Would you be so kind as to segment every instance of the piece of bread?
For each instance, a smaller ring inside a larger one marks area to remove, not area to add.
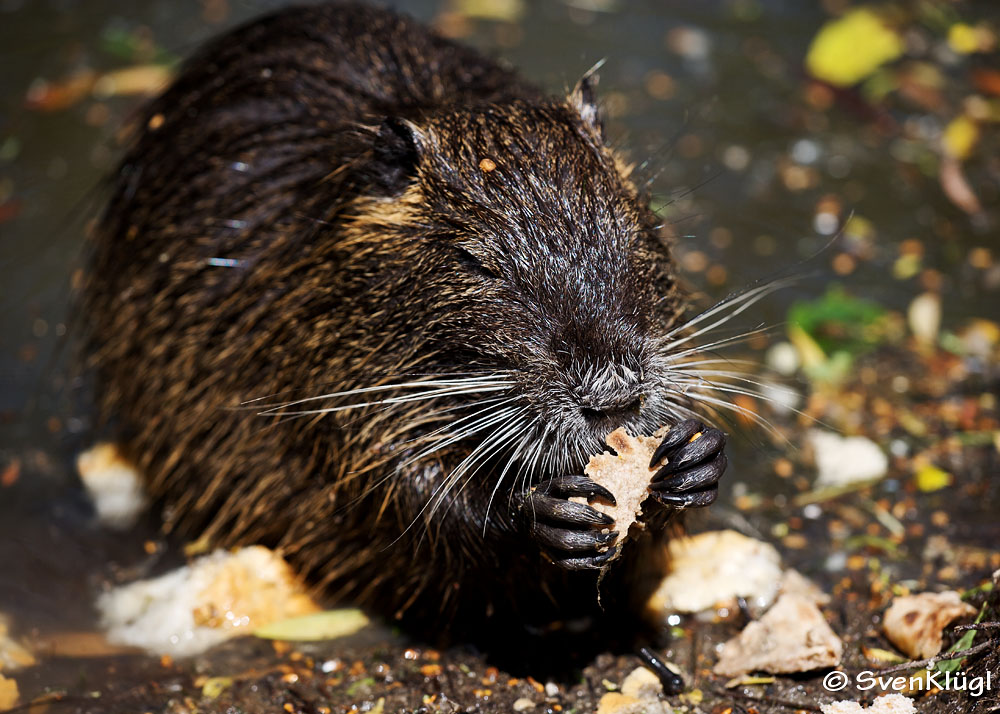
[[[649,464],[655,450],[660,444],[668,428],[663,427],[650,436],[632,436],[622,426],[607,435],[605,442],[615,453],[606,452],[592,456],[584,471],[587,477],[610,491],[615,497],[618,504],[613,506],[600,498],[589,499],[582,497],[574,497],[569,500],[581,503],[589,503],[595,509],[612,517],[615,522],[612,528],[619,534],[612,545],[619,552],[633,525],[641,529],[642,504],[650,493],[648,487],[659,466],[650,469]]]

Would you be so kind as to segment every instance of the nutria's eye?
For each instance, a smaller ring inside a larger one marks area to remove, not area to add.
[[[459,262],[469,271],[482,277],[492,280],[498,279],[498,275],[488,267],[483,264],[481,260],[468,250],[460,246],[455,246]]]

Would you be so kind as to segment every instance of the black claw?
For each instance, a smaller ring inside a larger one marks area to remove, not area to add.
[[[661,504],[674,508],[695,508],[707,506],[714,502],[718,494],[718,489],[714,487],[702,491],[698,491],[675,494],[670,494],[657,491],[651,493]]]
[[[611,543],[617,535],[616,531],[606,533],[594,530],[585,531],[557,528],[543,524],[536,524],[532,530],[536,539],[546,546],[565,552],[576,553],[601,549]]]
[[[725,452],[720,452],[710,461],[697,465],[661,481],[655,481],[650,484],[650,490],[675,494],[695,490],[702,490],[718,483],[728,464],[728,460]]]
[[[725,446],[725,435],[717,429],[708,429],[703,431],[701,437],[694,441],[685,444],[675,452],[671,454],[668,463],[656,473],[653,480],[659,480],[694,466],[717,454]]]
[[[668,452],[686,443],[697,433],[705,430],[705,425],[699,421],[694,419],[690,419],[679,423],[670,428],[655,451],[649,464],[649,468],[653,468],[666,456]]]
[[[559,565],[567,570],[593,570],[602,568],[610,562],[614,558],[617,553],[617,548],[612,548],[605,552],[591,557],[567,558],[555,561]]]
[[[614,524],[614,518],[600,512],[588,505],[557,498],[554,498],[536,493],[532,496],[531,507],[538,518],[561,524],[577,525],[586,527],[595,525],[608,526]]]
[[[539,486],[538,490],[546,494],[551,493],[567,497],[572,496],[599,497],[607,501],[612,505],[617,505],[615,497],[609,490],[584,476],[578,475],[565,475],[551,480]]]

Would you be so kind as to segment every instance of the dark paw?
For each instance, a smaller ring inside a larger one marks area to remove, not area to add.
[[[610,546],[618,533],[611,531],[613,519],[588,505],[567,500],[572,496],[597,497],[614,504],[614,496],[606,489],[586,477],[571,475],[557,478],[541,483],[525,496],[521,507],[528,531],[545,555],[555,563],[569,570],[597,569],[601,567],[614,556],[615,549]]]
[[[655,452],[649,467],[654,468],[666,458],[666,464],[656,472],[650,485],[651,493],[661,504],[674,508],[702,507],[711,504],[716,498],[718,491],[718,483],[727,465],[727,458],[724,452],[726,437],[724,433],[717,429],[707,427],[701,422],[693,419],[681,422],[670,429]]]

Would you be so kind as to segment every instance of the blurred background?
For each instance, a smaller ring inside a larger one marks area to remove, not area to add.
[[[563,92],[602,59],[599,92],[609,135],[639,165],[657,211],[679,236],[676,256],[701,306],[760,281],[788,275],[802,278],[749,310],[743,327],[775,326],[745,347],[755,359],[807,386],[851,379],[856,359],[884,343],[924,336],[957,354],[976,339],[995,346],[1000,312],[1000,52],[1000,4],[936,0],[853,3],[843,0],[545,0],[425,0],[390,4],[508,63],[553,92]],[[22,579],[19,589],[0,589],[1,605],[43,624],[87,626],[90,601],[52,592],[52,577],[86,584],[96,564],[131,546],[85,529],[91,514],[73,473],[73,455],[86,444],[89,421],[85,383],[68,365],[72,353],[71,290],[83,267],[84,237],[105,196],[102,182],[115,167],[121,124],[170,77],[179,62],[206,38],[283,3],[269,0],[0,0],[0,580]],[[723,497],[732,505],[747,495],[747,484],[788,477],[769,465],[778,457],[751,439],[733,447],[746,453]],[[24,530],[49,534],[30,544]]]

